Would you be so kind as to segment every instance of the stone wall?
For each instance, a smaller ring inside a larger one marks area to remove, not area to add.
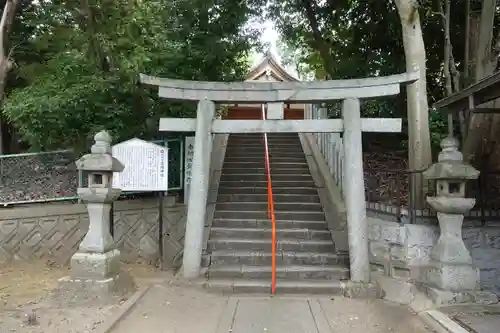
[[[409,224],[403,225],[373,217],[368,217],[370,260],[373,270],[382,271],[386,274],[401,278],[414,278],[418,271],[418,266],[426,262],[429,258],[429,254],[439,235],[439,229],[436,225],[415,225]],[[500,226],[490,226],[482,227],[473,223],[465,223],[463,229],[463,238],[473,257],[474,265],[480,269],[480,282],[482,288],[500,295]]]
[[[85,206],[81,204],[62,203],[36,205],[0,209],[0,263],[15,260],[41,259],[58,263],[66,263],[77,249],[78,245],[88,229],[88,218]],[[158,258],[159,203],[157,199],[120,200],[114,204],[114,237],[125,262],[156,262]],[[163,202],[163,238],[164,266],[168,268],[176,265],[183,248],[186,213],[185,206],[176,204],[174,198],[167,197]]]

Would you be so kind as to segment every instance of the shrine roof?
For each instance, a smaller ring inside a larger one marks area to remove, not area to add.
[[[282,82],[296,82],[300,80],[292,75],[283,67],[269,49],[265,54],[261,61],[255,66],[251,69],[247,76],[246,81],[260,81],[261,78],[267,75],[271,76],[274,80]]]
[[[485,103],[500,97],[500,71],[490,75],[467,87],[451,95],[440,100],[433,104],[433,107],[445,110],[448,112],[455,112],[465,110],[474,110],[477,106]],[[493,113],[497,113],[499,109],[491,109]],[[487,114],[491,112],[483,112]]]

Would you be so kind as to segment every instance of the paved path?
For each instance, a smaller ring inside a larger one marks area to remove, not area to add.
[[[500,304],[486,305],[477,304],[475,305],[458,305],[440,309],[458,323],[467,329],[467,331],[479,333],[496,333],[500,332]]]
[[[131,312],[116,327],[111,333],[134,333],[138,332],[171,333],[336,333],[384,333],[391,332],[414,333],[427,333],[431,332],[418,317],[402,307],[379,300],[355,300],[338,297],[332,299],[283,296],[279,297],[236,296],[228,297],[208,294],[196,289],[173,286],[156,285],[142,298]]]
[[[473,332],[482,333],[498,333],[500,325],[500,315],[486,315],[465,315],[459,316],[455,318],[456,321],[464,326],[469,330]]]

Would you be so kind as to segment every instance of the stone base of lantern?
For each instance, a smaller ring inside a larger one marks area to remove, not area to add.
[[[132,277],[127,273],[120,270],[120,251],[115,249],[104,253],[84,253],[78,252],[74,254],[71,260],[71,275],[63,278],[59,279],[59,288],[64,291],[73,292],[77,295],[87,298],[90,297],[101,297],[125,294],[134,290],[136,286]]]
[[[420,280],[417,284],[418,289],[426,294],[434,303],[437,307],[450,305],[467,303],[486,304],[494,304],[498,303],[498,299],[496,295],[492,293],[480,291],[478,287],[479,270],[468,264],[450,264],[432,260],[429,264],[421,269]]]

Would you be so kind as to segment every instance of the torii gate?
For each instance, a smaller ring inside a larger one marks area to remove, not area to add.
[[[365,195],[362,152],[362,132],[401,132],[401,119],[389,118],[360,118],[360,99],[395,95],[399,94],[401,84],[410,84],[418,80],[420,75],[416,72],[389,76],[360,79],[301,82],[242,82],[228,83],[178,80],[157,78],[141,74],[139,79],[142,83],[159,87],[159,97],[175,100],[189,100],[198,101],[197,118],[161,118],[159,126],[159,131],[195,131],[194,155],[192,165],[192,184],[189,198],[183,260],[183,277],[188,278],[195,278],[200,275],[206,207],[208,192],[211,144],[212,134],[247,133],[310,133],[343,132],[345,168],[345,202],[347,210],[348,236],[351,281],[370,283],[370,273],[366,211],[364,201]],[[308,103],[329,101],[342,100],[342,119],[318,120],[283,120],[283,103]],[[269,104],[269,117],[275,119],[261,120],[226,120],[214,119],[215,111],[215,103]]]

